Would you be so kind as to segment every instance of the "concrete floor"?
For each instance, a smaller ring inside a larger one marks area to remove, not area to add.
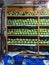
[[[3,60],[0,62],[0,65],[4,65]]]
[[[2,65],[4,64],[0,62],[0,65]]]

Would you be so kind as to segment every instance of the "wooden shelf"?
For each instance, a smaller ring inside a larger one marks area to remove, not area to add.
[[[23,37],[26,36],[24,37],[28,36],[26,37],[37,36],[39,35],[21,35],[11,34],[6,35],[9,36],[19,36]]]
[[[17,6],[19,7],[22,6],[26,6],[24,7],[29,6],[35,6],[32,4],[28,5],[30,4],[21,4],[23,5],[19,4],[13,5],[8,4],[7,6],[9,7],[13,6],[11,7],[15,6],[13,7]]]
[[[39,25],[7,25],[7,27],[37,27]],[[40,25],[40,27],[49,27],[49,25]]]
[[[18,55],[27,56],[38,56],[38,54],[20,54]]]
[[[7,4],[8,7],[14,7],[12,6],[16,7],[15,6],[21,7],[19,6],[24,6],[26,7],[29,6],[27,7],[31,6],[29,7],[36,6],[46,6],[46,4],[35,4],[37,5],[33,4],[18,4],[14,5],[16,4],[10,5],[12,4]]]
[[[38,15],[17,15],[19,16],[13,15],[14,16],[10,15],[12,16],[8,15],[7,16],[7,17],[11,17],[12,19],[12,17],[17,18],[22,17],[20,18],[29,17],[38,17]]]
[[[49,35],[40,35],[40,37],[49,37]]]
[[[39,25],[7,25],[7,27],[37,27]]]
[[[49,27],[49,25],[40,25],[40,27]]]
[[[39,46],[49,46],[49,44],[39,44]]]
[[[49,15],[38,15],[41,17],[49,17]]]
[[[19,46],[38,46],[38,44],[7,44],[9,45],[13,45],[16,46],[14,45]]]
[[[15,15],[7,15],[7,17],[38,17],[38,15],[18,15],[19,16]],[[49,17],[49,15],[39,15],[41,17]]]
[[[12,46],[10,45],[23,46],[38,46],[38,54],[19,54],[21,55],[34,56],[38,56],[39,57],[40,56],[39,51],[40,53],[40,46],[49,46],[49,44],[40,44],[39,39],[40,41],[40,37],[49,37],[49,35],[43,35],[39,34],[40,32],[40,28],[42,27],[46,27],[44,28],[49,27],[49,25],[40,25],[40,19],[42,18],[46,19],[47,18],[48,20],[49,16],[49,15],[41,15],[40,12],[41,11],[43,10],[36,7],[42,6],[40,7],[44,6],[46,6],[46,4],[36,4],[38,5],[30,4],[17,4],[15,5],[7,5],[6,8],[6,22],[7,20],[6,27],[6,54],[8,51],[8,45]],[[8,44],[8,40],[7,42],[8,38],[9,37],[10,38],[14,37],[12,38],[16,37],[14,38],[18,37],[23,38],[21,37],[26,38],[33,37],[31,38],[35,37],[38,38],[38,43],[36,44]],[[25,28],[29,27],[30,30],[32,26],[32,30],[34,26],[35,29],[35,26],[38,30],[38,34],[34,35],[36,34],[27,34],[29,35],[25,34],[8,34],[7,30],[8,32],[8,28],[11,28],[12,30],[12,26],[14,29],[14,27]],[[11,19],[20,19],[33,18],[38,20],[38,24],[36,25],[7,25],[9,17]],[[32,11],[36,11],[37,9],[38,14],[36,15],[8,15],[8,12],[13,12],[11,11],[15,12],[13,11],[17,12],[21,11],[22,12],[27,12],[31,10]],[[34,8],[35,7],[37,8]],[[45,7],[43,7],[43,8],[44,8]],[[21,8],[22,8],[22,9],[21,10]]]

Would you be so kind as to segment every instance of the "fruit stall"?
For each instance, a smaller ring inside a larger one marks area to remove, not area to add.
[[[17,46],[37,46],[38,47],[37,52],[38,50],[38,54],[37,54],[33,54],[36,56],[37,55],[39,57],[40,56],[39,51],[40,53],[40,45],[41,47],[44,46],[49,46],[49,10],[48,9],[43,7],[44,8],[40,8],[41,5],[41,7],[46,5],[42,5],[38,4],[40,5],[26,4],[17,4],[15,5],[7,5],[6,8],[6,52],[7,54],[9,50],[9,46],[12,46],[10,45],[14,46],[15,45],[17,49]]]

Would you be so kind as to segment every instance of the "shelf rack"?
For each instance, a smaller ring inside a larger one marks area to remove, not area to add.
[[[40,25],[40,17],[45,18],[45,17],[49,17],[49,15],[41,15],[40,12],[41,11],[39,7],[42,6],[47,6],[44,4],[40,5],[42,4],[37,5],[29,4],[17,4],[15,5],[7,5],[6,8],[6,53],[8,53],[8,47],[9,45],[12,46],[10,45],[23,46],[37,46],[38,48],[38,54],[36,55],[35,53],[34,55],[39,57],[40,56],[39,51],[40,51],[39,48],[41,46],[49,46],[49,44],[40,44],[39,40],[41,39],[39,38],[44,36],[39,34],[40,32],[40,27],[43,27],[41,26],[46,27],[48,26],[49,28],[49,25]],[[7,30],[8,32],[8,27],[12,28],[15,27],[22,27],[20,26],[25,27],[37,27],[38,31],[38,34],[36,35],[29,35],[25,34],[27,35],[22,35],[12,34],[8,34]],[[38,43],[36,44],[23,44],[25,45],[22,44],[8,44],[8,37],[37,37],[38,39]],[[19,18],[21,19],[22,17],[22,19],[27,18],[37,18],[38,22],[38,25],[8,25],[8,19],[11,18],[9,19],[14,18],[18,19],[16,18],[20,19]],[[15,15],[7,15],[8,12],[11,11],[9,12],[14,11],[22,11],[20,10],[24,11],[27,11],[27,7],[29,11],[29,9],[33,10],[33,8],[35,12],[37,6],[38,8],[37,7],[38,14],[36,15],[17,15],[19,16]],[[21,54],[24,55],[30,55],[28,54]],[[31,55],[33,55],[32,53]],[[46,35],[45,34],[45,36],[46,36]]]

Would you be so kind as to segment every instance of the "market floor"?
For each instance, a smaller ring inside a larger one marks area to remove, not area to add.
[[[0,62],[0,65],[2,65],[4,64]]]
[[[0,65],[4,65],[3,60],[2,62],[1,60]]]

